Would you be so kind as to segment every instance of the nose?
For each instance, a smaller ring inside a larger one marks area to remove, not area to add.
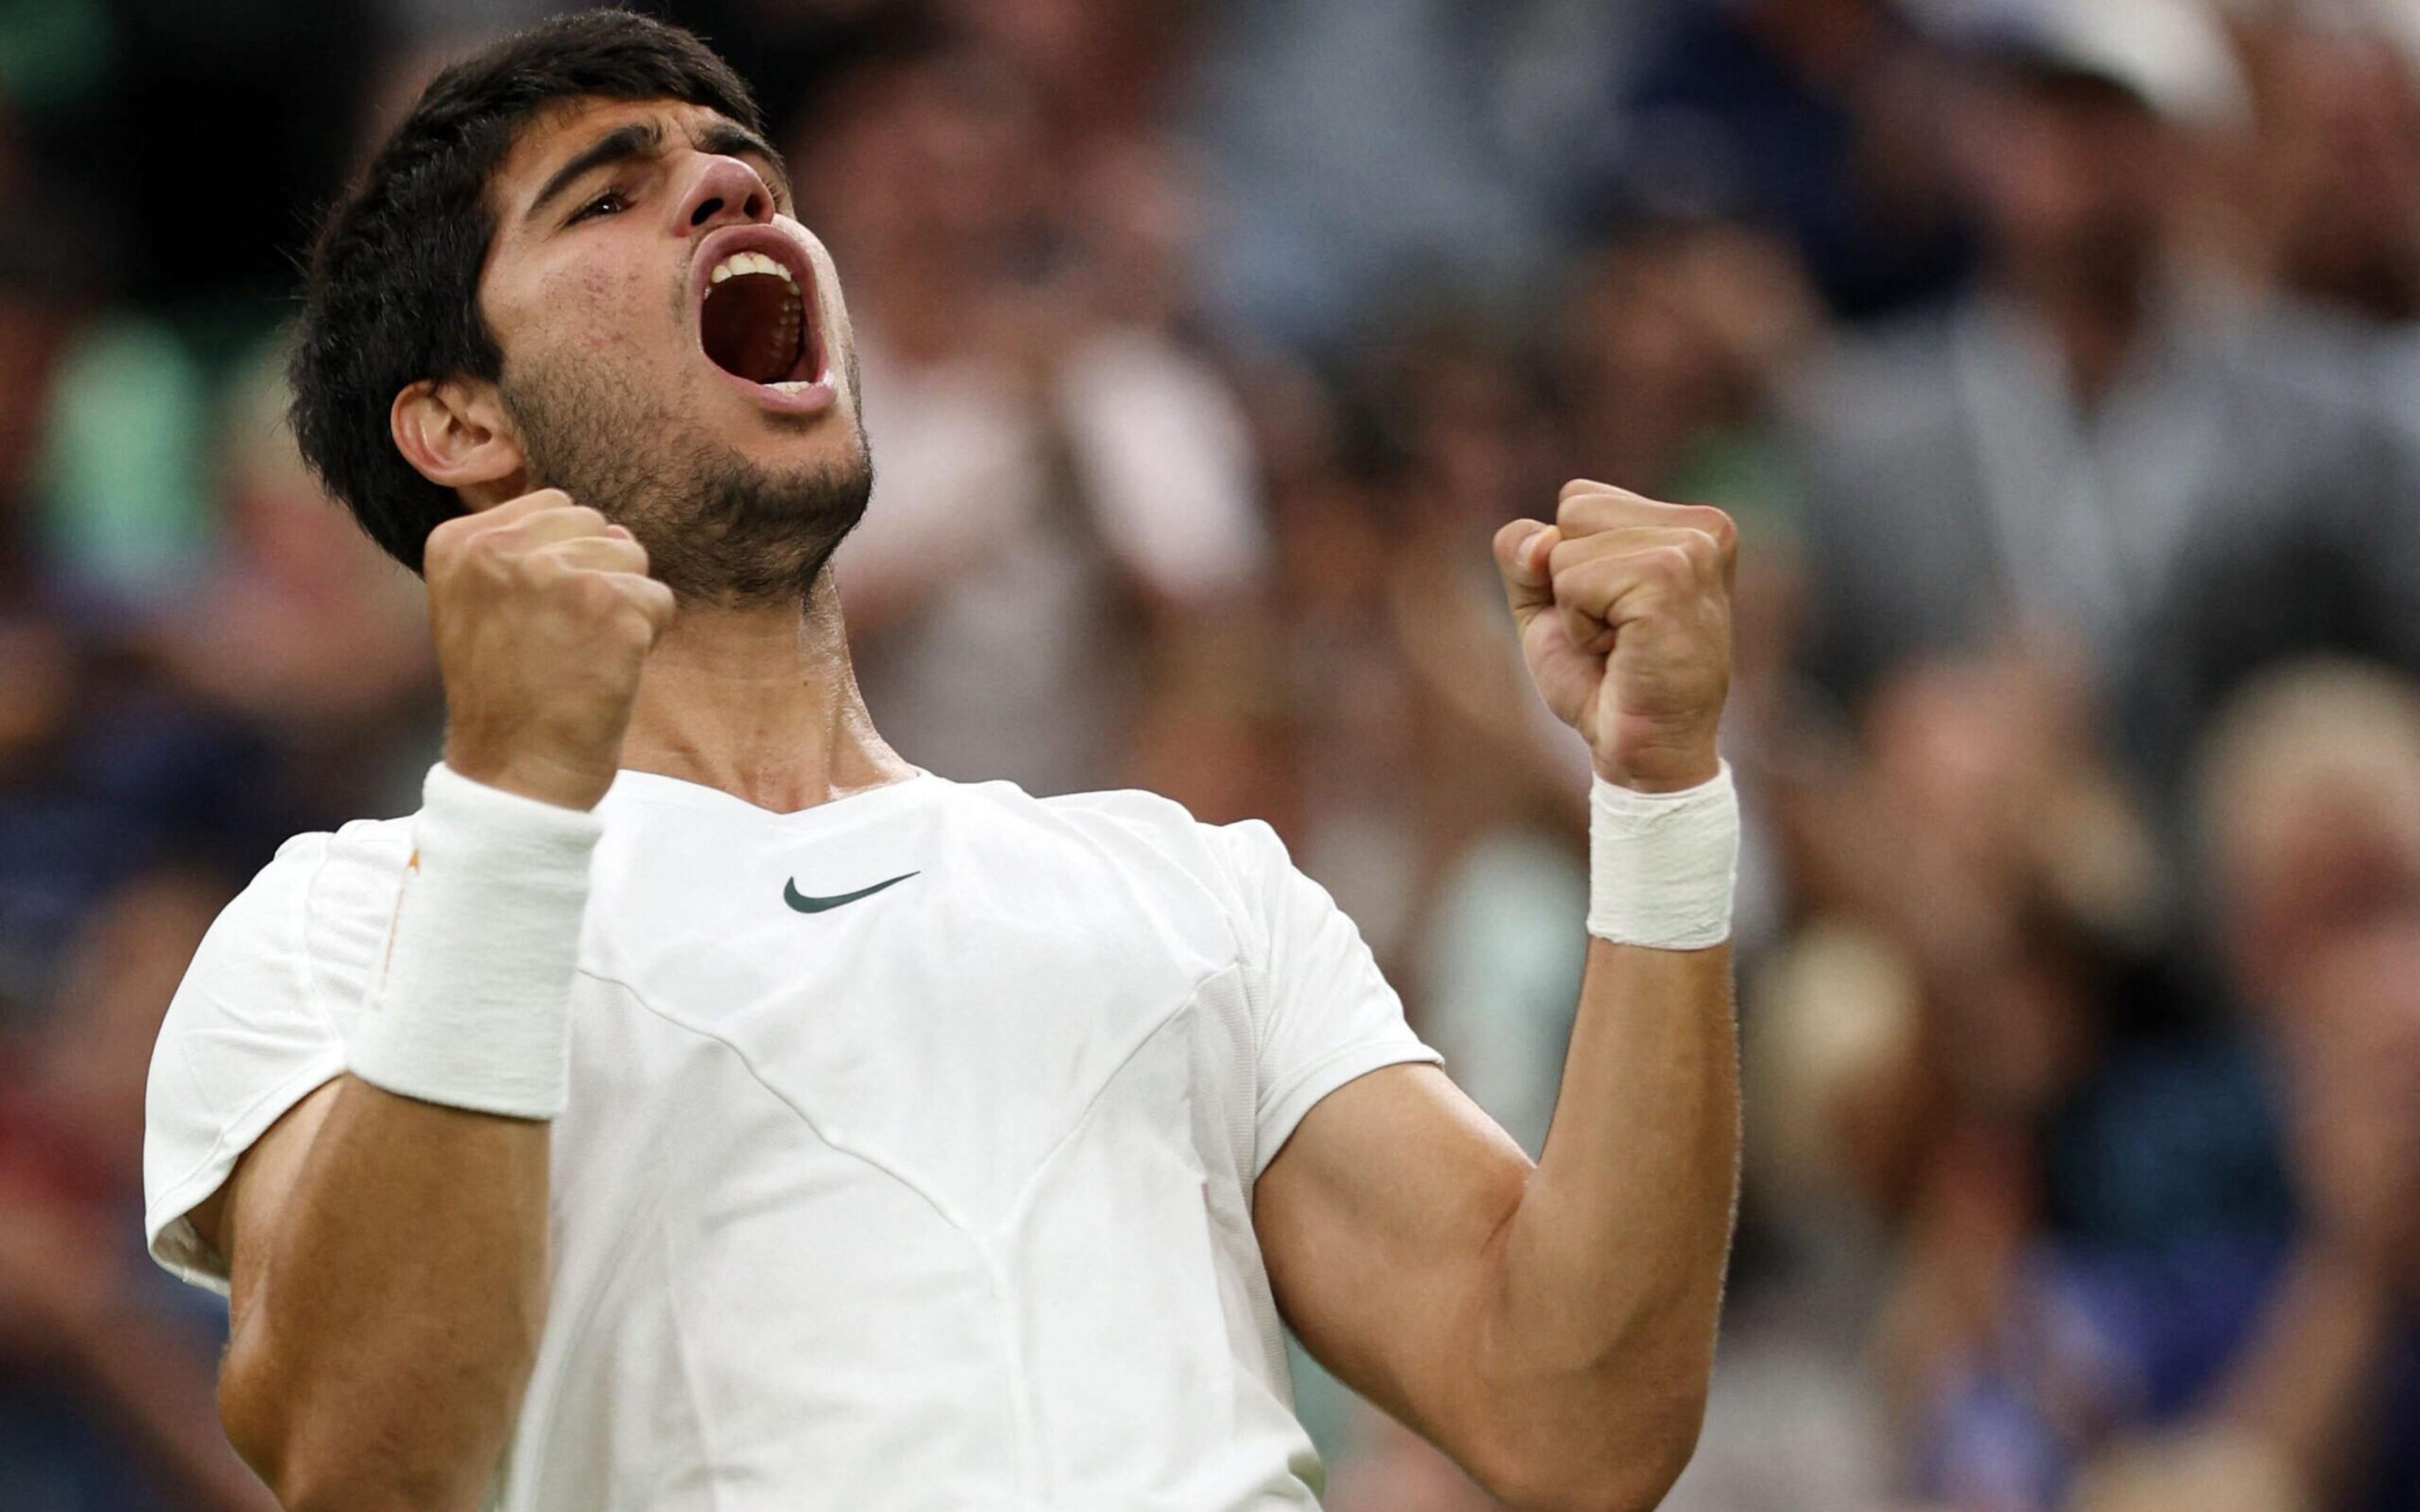
[[[740,160],[726,156],[702,155],[689,190],[675,204],[680,228],[690,235],[723,224],[769,222],[774,212],[773,197],[761,177]]]

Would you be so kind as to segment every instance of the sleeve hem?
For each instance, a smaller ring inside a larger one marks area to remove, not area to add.
[[[1344,1045],[1311,1062],[1264,1100],[1256,1122],[1253,1177],[1256,1181],[1289,1139],[1303,1118],[1324,1098],[1354,1080],[1388,1066],[1413,1063],[1442,1064],[1443,1056],[1407,1032],[1377,1040],[1366,1040]]]
[[[225,1295],[229,1288],[222,1259],[204,1243],[188,1220],[192,1211],[221,1188],[240,1159],[266,1131],[296,1104],[346,1070],[342,1049],[330,1049],[309,1059],[256,1102],[242,1115],[222,1130],[207,1156],[185,1176],[158,1192],[147,1206],[146,1224],[149,1252],[156,1262],[180,1280]]]

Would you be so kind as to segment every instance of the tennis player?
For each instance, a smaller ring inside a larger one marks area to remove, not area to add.
[[[872,482],[841,278],[792,201],[746,88],[693,37],[625,12],[587,12],[515,37],[436,78],[334,212],[315,250],[294,378],[296,427],[308,457],[381,546],[426,577],[449,717],[417,814],[294,838],[214,925],[172,1005],[150,1072],[147,1165],[148,1240],[167,1268],[233,1295],[221,1400],[230,1439],[295,1512],[1149,1512],[1313,1508],[1322,1473],[1293,1412],[1280,1324],[1518,1508],[1628,1509],[1655,1504],[1688,1459],[1702,1413],[1733,1204],[1737,1116],[1728,939],[1738,818],[1714,736],[1727,685],[1731,527],[1722,516],[1582,484],[1495,543],[1531,674],[1594,751],[1592,943],[1553,1134],[1535,1166],[1439,1072],[1351,925],[1257,822],[1216,829],[1140,793],[1051,799],[923,774],[882,743],[858,697],[827,560],[864,509]]]

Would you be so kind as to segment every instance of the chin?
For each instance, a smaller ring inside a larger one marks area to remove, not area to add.
[[[768,412],[760,409],[734,417],[730,424],[715,426],[722,441],[753,465],[771,471],[838,470],[859,460],[866,450],[851,416],[836,404],[802,413]]]

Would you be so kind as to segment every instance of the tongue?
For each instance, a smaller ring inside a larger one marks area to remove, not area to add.
[[[701,313],[701,337],[706,353],[718,366],[751,381],[766,385],[790,378],[802,347],[802,324],[791,316],[795,299],[786,284],[775,275],[741,274],[709,286]]]

